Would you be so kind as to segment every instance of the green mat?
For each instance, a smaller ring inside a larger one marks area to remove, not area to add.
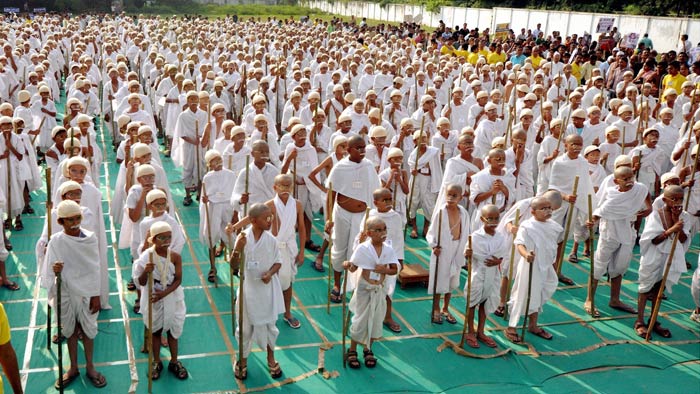
[[[397,288],[393,313],[404,329],[397,335],[385,329],[385,338],[373,347],[379,361],[377,369],[344,370],[341,361],[341,306],[332,304],[330,316],[326,311],[326,276],[310,268],[314,255],[307,252],[304,266],[299,268],[292,308],[302,325],[298,331],[290,328],[280,320],[276,355],[285,375],[275,382],[268,375],[264,353],[256,348],[249,361],[249,378],[243,383],[234,380],[232,364],[237,355],[237,344],[232,335],[228,266],[218,258],[219,288],[207,282],[208,258],[206,248],[198,242],[198,207],[182,207],[183,190],[178,173],[169,158],[163,160],[176,203],[176,212],[189,236],[183,252],[183,280],[188,314],[180,344],[181,359],[191,376],[183,382],[166,372],[154,385],[154,392],[187,393],[278,391],[293,392],[360,392],[365,393],[410,392],[523,392],[692,392],[700,388],[700,326],[687,318],[693,304],[690,295],[690,271],[684,275],[662,308],[660,320],[674,332],[672,339],[642,343],[631,328],[635,317],[608,309],[609,286],[602,283],[596,295],[602,318],[595,320],[585,314],[582,307],[589,267],[587,258],[576,265],[565,263],[564,270],[578,285],[560,288],[539,319],[555,337],[551,342],[528,335],[527,346],[512,345],[502,334],[506,322],[494,316],[488,317],[487,331],[498,343],[498,349],[468,349],[460,355],[444,344],[460,340],[465,302],[461,296],[454,296],[451,308],[459,324],[432,325],[430,319],[431,302],[424,287]],[[95,364],[108,380],[104,393],[147,392],[147,355],[139,352],[143,338],[143,320],[131,311],[135,294],[127,291],[125,285],[131,274],[129,251],[113,249],[119,236],[106,212],[118,169],[107,132],[99,138],[106,155],[102,180],[103,204],[109,245],[111,302],[113,310],[100,312],[95,348]],[[24,217],[25,231],[10,234],[14,249],[7,263],[9,275],[23,287],[17,292],[2,291],[3,301],[12,325],[12,335],[27,393],[55,392],[53,385],[57,375],[57,347],[46,350],[45,292],[37,288],[34,249],[45,215],[43,191],[33,194],[34,215]],[[427,265],[430,254],[425,241],[407,239],[407,262]],[[637,250],[621,294],[625,302],[636,304]],[[83,375],[67,389],[67,393],[96,393]],[[314,241],[321,243],[321,217],[314,219]],[[699,242],[697,238],[686,258],[696,264]],[[163,359],[168,361],[168,350],[163,348]],[[11,392],[5,380],[5,392]],[[80,349],[80,363],[85,362]]]

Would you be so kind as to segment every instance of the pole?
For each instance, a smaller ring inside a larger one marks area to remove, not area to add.
[[[667,262],[665,266],[664,272],[655,301],[653,307],[646,336],[646,341],[649,342],[651,337],[651,332],[656,323],[661,304],[664,291],[665,285],[673,260],[675,254],[675,250],[678,242],[679,235],[676,232],[671,248],[669,256]]]
[[[61,318],[61,304],[62,300],[61,289],[62,285],[61,272],[57,272],[56,275],[56,280],[55,284],[57,291],[57,295],[56,299],[57,303],[56,307],[57,309],[57,324],[58,338],[60,339],[62,335]],[[59,339],[58,346],[58,371],[59,393],[63,394],[64,390],[63,383],[63,358],[62,343]]]
[[[694,179],[695,175],[696,172],[698,167],[700,155],[700,151],[699,150],[695,157],[694,162],[692,169],[692,173],[690,175],[691,179]],[[691,192],[694,186],[688,188],[687,196],[684,207],[684,210],[687,211],[688,209],[689,204],[690,200]]]
[[[247,196],[249,189],[249,171],[250,155],[246,155],[245,179],[245,189],[244,191]],[[248,203],[244,204],[244,216],[247,216],[247,212],[248,204]]]
[[[472,257],[471,255],[467,257],[467,275],[468,273],[467,282],[467,289],[466,302],[464,324],[461,338],[459,347],[462,348],[466,339],[466,335],[468,324],[471,325],[471,322],[468,317],[470,309],[471,293],[472,266]],[[472,238],[471,234],[468,238],[468,249],[471,250],[472,248]]]
[[[51,197],[51,168],[47,166],[45,174],[46,180],[46,189],[47,199],[46,203],[47,223],[47,236],[49,241],[50,241],[52,233],[51,208],[52,204]],[[52,337],[52,327],[51,323],[52,309],[50,305],[47,300],[47,350],[50,350],[51,343]],[[60,344],[60,335],[58,338]]]
[[[507,305],[510,299],[510,295],[512,288],[513,278],[513,274],[515,258],[515,251],[516,247],[511,242],[511,251],[509,263],[508,278],[508,286],[506,296],[506,307],[504,313],[504,320],[508,321],[508,313],[509,309]],[[519,227],[520,215],[520,210],[516,208],[516,214],[514,223],[515,227]]]
[[[439,264],[440,256],[437,254],[436,258],[434,278],[432,286],[432,291],[433,297],[435,297],[437,288],[437,283],[439,271]],[[442,219],[443,213],[441,208],[438,217],[438,227],[437,246],[438,250],[441,246],[441,237],[442,223]],[[431,307],[431,325],[433,322],[433,311]]]
[[[407,221],[406,226],[404,230],[404,239],[405,237],[406,230],[410,223],[410,213],[412,205],[412,200],[414,192],[416,180],[416,176],[413,176],[411,180],[411,186],[406,214],[407,216]],[[421,126],[420,128],[418,144],[416,148],[417,149],[416,158],[416,171],[417,167],[421,154],[420,145],[422,139],[424,126],[425,122],[425,116],[423,116],[421,122]]]
[[[209,209],[209,202],[204,204],[205,210],[205,217],[207,224],[208,244],[209,260],[211,269],[216,273],[215,264],[215,257],[214,248],[211,230],[211,223]],[[204,196],[208,196],[206,189],[206,185],[202,182],[202,193]],[[213,282],[216,288],[218,288],[218,284],[216,274],[213,274]]]
[[[561,270],[565,252],[566,244],[567,243],[570,231],[572,218],[573,217],[574,203],[570,203],[569,208],[567,215],[567,219],[564,238],[562,244],[561,256],[559,258],[556,269],[558,277],[561,274]],[[577,193],[578,184],[579,182],[579,176],[576,176],[574,180],[573,191],[572,195],[575,197]]]
[[[529,314],[529,309],[531,297],[532,287],[532,282],[533,268],[536,263],[534,262],[528,262],[529,266],[528,289],[527,293],[525,313],[524,320],[521,331],[521,341],[524,342],[525,335]]]
[[[593,291],[594,271],[594,266],[595,262],[594,259],[594,230],[592,226],[589,230],[589,242],[590,264],[589,278],[588,287],[588,291],[590,302],[590,312],[592,317],[596,317],[594,299],[595,295]],[[588,194],[588,219],[591,223],[593,221],[592,206],[592,195]]]
[[[196,159],[195,157],[196,163],[197,185],[197,192],[199,195],[201,187],[200,179],[201,181],[200,172],[200,146],[198,124],[198,120],[195,120],[195,143],[196,141],[195,147]]]
[[[154,279],[153,281],[153,273],[149,271],[148,276],[148,320],[147,335],[148,357],[148,393],[152,393],[152,384],[153,360],[154,356],[153,351],[153,340],[152,336],[153,316],[153,304],[152,300]],[[153,253],[155,252],[155,248],[149,254],[149,263],[153,266]]]
[[[332,271],[333,271],[332,264],[332,235],[328,241],[328,250],[329,256],[328,273],[327,288],[328,286],[327,297],[327,314],[330,314],[330,295],[331,291]],[[329,185],[327,193],[327,198],[326,209],[330,224],[333,225],[333,204],[332,195],[333,187],[332,182],[329,182]]]
[[[241,257],[242,266],[239,270],[239,294],[238,298],[239,306],[238,326],[239,334],[239,341],[238,364],[238,368],[242,370],[242,365],[241,364],[243,357],[243,329],[244,297],[244,293],[245,267],[245,246],[241,252]]]

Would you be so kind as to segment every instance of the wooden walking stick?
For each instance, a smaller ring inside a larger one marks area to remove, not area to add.
[[[406,214],[407,216],[407,222],[404,231],[404,238],[409,225],[410,225],[410,213],[412,205],[412,200],[414,192],[416,180],[418,174],[417,174],[411,178],[411,186]],[[425,121],[425,116],[423,116],[421,121],[421,125],[419,135],[418,145],[416,147],[417,151],[416,156],[416,163],[415,168],[418,172],[418,163],[421,156],[420,144],[422,139]]]
[[[245,179],[245,186],[244,193],[247,195],[249,191],[249,173],[250,155],[246,155]],[[247,216],[247,212],[248,204],[248,203],[244,204],[244,216]]]
[[[12,154],[11,150],[12,146],[11,140],[11,136],[7,138],[8,149],[7,164],[7,185],[6,189],[7,195],[7,210],[8,220],[11,226],[12,220],[12,212],[11,179],[11,158]]]
[[[536,263],[535,261],[531,262],[528,262],[529,266],[528,269],[529,273],[527,294],[524,321],[521,330],[521,341],[524,342],[525,334],[528,321],[529,313],[529,309],[531,298],[532,286],[532,282],[533,268]]]
[[[243,329],[244,297],[244,291],[245,269],[245,246],[241,252],[240,262],[242,266],[239,270],[239,293],[238,297],[239,307],[238,325],[239,333],[239,345],[238,364],[240,370],[242,367],[241,363],[243,358]],[[241,234],[245,237],[244,233]]]
[[[333,269],[332,266],[332,236],[329,236],[328,245],[327,250],[328,248],[329,257],[327,285],[328,289],[327,294],[327,314],[330,314],[330,301],[332,274]],[[332,195],[333,187],[332,182],[329,182],[327,193],[327,203],[326,207],[327,213],[329,220],[329,222],[332,226],[333,220],[333,202]]]
[[[154,357],[153,348],[152,328],[153,324],[153,303],[152,298],[154,281],[152,272],[148,272],[148,320],[147,335],[148,357],[148,393],[152,393],[152,383],[153,361]],[[149,262],[152,266],[153,262],[154,264],[153,257],[154,250],[149,253]]]
[[[561,255],[558,260],[556,269],[558,277],[561,273],[561,269],[565,253],[566,244],[568,241],[573,215],[574,207],[574,203],[569,202],[569,209],[567,215],[567,220],[565,230],[564,237],[561,248]],[[572,195],[576,197],[579,180],[579,176],[576,176],[574,180],[573,190]]]
[[[508,313],[509,309],[508,307],[508,303],[510,299],[510,295],[512,288],[513,278],[513,274],[515,259],[515,252],[516,246],[511,243],[511,251],[509,263],[508,276],[508,284],[506,296],[506,305],[503,318],[506,322],[508,319]],[[520,216],[520,210],[516,208],[516,214],[514,224],[515,228],[519,226]]]
[[[294,158],[293,163],[293,175],[294,179],[293,190],[293,195],[296,200],[298,195],[297,178],[297,160],[298,159]]]
[[[699,161],[700,157],[700,152],[699,150],[695,157],[690,178],[693,179],[695,178],[695,174],[698,168]],[[689,205],[691,194],[693,187],[689,187],[688,189],[684,207],[684,210],[687,211]]]
[[[62,283],[61,272],[56,273],[56,278],[55,285],[57,290],[56,299],[57,303],[56,307],[57,311],[57,334],[59,339],[60,339],[62,335],[61,318],[61,308],[62,296],[61,291]],[[64,390],[63,383],[63,359],[62,342],[59,340],[58,345],[58,371],[59,393],[63,394]]]
[[[624,154],[625,150],[625,141],[626,127],[623,127],[622,133],[621,150],[621,154]]]
[[[673,240],[669,256],[667,261],[665,267],[663,275],[655,301],[653,305],[652,313],[650,319],[645,340],[649,343],[651,336],[651,332],[656,323],[662,300],[665,287],[665,283],[667,279],[673,260],[675,252],[679,237],[678,233],[676,233]]]
[[[595,295],[593,291],[594,271],[594,263],[595,265],[594,257],[595,253],[594,244],[594,230],[592,226],[589,230],[589,242],[590,264],[588,287],[588,291],[590,302],[590,313],[592,317],[596,317],[595,314],[595,303],[594,299]],[[592,199],[592,195],[588,193],[588,219],[591,223],[593,220]]]
[[[197,179],[197,190],[199,194],[201,187],[200,164],[200,143],[199,139],[198,120],[195,120],[195,143],[196,141],[195,148],[196,171]]]
[[[33,148],[36,140],[41,133],[41,129],[42,129],[46,119],[46,116],[43,116],[39,126],[37,130],[39,130],[39,133],[35,135],[34,136],[31,141],[31,144]]]
[[[465,342],[468,324],[471,323],[468,318],[470,308],[471,294],[472,263],[472,256],[467,256],[467,288],[466,303],[464,319],[464,323],[459,347],[462,348]],[[472,248],[472,237],[470,234],[468,237],[468,249],[471,250]]]
[[[209,202],[204,204],[205,210],[205,217],[207,224],[208,245],[209,259],[211,269],[216,273],[215,262],[215,255],[213,242],[211,230],[211,223],[209,209]],[[208,196],[205,183],[202,183],[202,192],[203,196]],[[213,276],[215,288],[218,288],[218,284],[216,274]]]
[[[432,294],[435,298],[437,288],[437,284],[439,271],[439,265],[440,257],[439,253],[436,257],[436,260],[434,274],[434,278],[432,286]],[[441,247],[441,238],[442,222],[443,212],[441,208],[438,215],[438,227],[437,244],[437,248],[440,249]],[[434,312],[431,307],[431,315],[430,313],[431,320],[431,324],[433,324],[433,314]]]
[[[52,206],[51,195],[51,168],[47,167],[45,172],[46,182],[46,190],[47,198],[46,202],[47,222],[47,235],[48,241],[50,241],[52,233],[51,206]],[[52,337],[52,327],[51,323],[52,309],[50,305],[47,300],[47,350],[50,350],[51,343]],[[60,335],[59,337],[59,344],[60,342]]]

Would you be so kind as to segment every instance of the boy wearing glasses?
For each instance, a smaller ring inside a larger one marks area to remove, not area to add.
[[[638,306],[637,319],[634,324],[634,329],[639,336],[646,337],[649,328],[664,338],[671,338],[671,332],[666,328],[662,327],[658,321],[651,327],[644,323],[644,315],[646,304],[650,300],[653,310],[673,242],[674,237],[679,237],[664,288],[671,294],[673,285],[677,283],[681,275],[686,272],[685,255],[690,243],[689,235],[694,222],[692,216],[687,212],[683,210],[684,193],[682,187],[675,185],[670,185],[663,190],[663,206],[652,211],[647,220],[640,241],[640,251],[641,255],[639,271]]]
[[[544,197],[534,197],[531,202],[531,209],[532,217],[522,222],[515,237],[514,244],[520,257],[517,267],[510,298],[509,305],[511,312],[505,335],[512,343],[520,343],[522,339],[516,329],[521,315],[525,314],[529,316],[529,332],[548,340],[552,339],[552,334],[537,325],[538,316],[543,307],[551,298],[557,287],[557,275],[553,263],[558,247],[551,241],[558,238],[563,231],[562,227],[552,219],[552,203]],[[534,265],[530,271],[530,263]],[[529,300],[529,308],[525,310]]]
[[[378,217],[370,217],[367,221],[367,231],[369,239],[358,245],[355,249],[350,260],[343,263],[343,267],[351,272],[361,269],[356,287],[349,305],[350,310],[353,314],[349,331],[351,338],[351,343],[347,356],[348,365],[354,369],[360,368],[357,351],[357,345],[361,344],[364,348],[363,354],[365,367],[374,368],[378,362],[371,349],[372,343],[383,336],[382,322],[385,316],[386,308],[386,295],[385,280],[387,275],[397,275],[399,262],[391,246],[386,242],[387,236],[387,227],[384,221]]]

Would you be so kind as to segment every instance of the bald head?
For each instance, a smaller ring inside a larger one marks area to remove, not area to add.
[[[267,142],[266,142],[263,140],[257,140],[252,144],[251,149],[252,151],[256,151],[259,152],[264,150],[265,149],[269,149]]]
[[[456,183],[449,183],[446,188],[446,192],[452,192],[456,193],[461,196],[463,192],[463,189],[461,185]]]
[[[549,202],[546,198],[539,196],[534,198],[533,198],[531,202],[531,207],[533,210],[540,209],[545,206],[549,204]]]
[[[482,207],[480,212],[482,216],[483,217],[487,217],[494,214],[499,216],[500,212],[499,209],[496,205],[490,204],[488,204]]]
[[[581,146],[583,142],[582,137],[576,134],[572,134],[572,135],[567,136],[565,140],[565,143],[569,144],[573,144],[577,143]]]
[[[663,196],[668,199],[677,198],[677,196],[683,196],[684,192],[682,187],[678,185],[669,185],[665,187],[663,192]]]
[[[548,200],[551,204],[553,210],[555,210],[561,207],[562,203],[562,197],[560,192],[555,190],[549,190],[543,194],[542,197]]]
[[[263,216],[269,215],[271,212],[270,208],[265,205],[261,203],[257,203],[252,205],[248,211],[248,216],[251,218],[256,219]]]
[[[619,167],[615,169],[614,174],[614,178],[617,179],[622,179],[630,176],[634,174],[632,169],[629,167]]]
[[[373,199],[376,201],[391,197],[392,195],[390,190],[386,188],[378,188],[380,189],[376,189],[373,193]]]
[[[383,228],[385,225],[385,223],[380,217],[376,216],[372,216],[370,217],[369,217],[366,223],[368,231],[369,230],[377,230]]]
[[[358,135],[352,135],[348,140],[348,144],[349,148],[356,148],[361,146],[365,144],[364,139]]]

